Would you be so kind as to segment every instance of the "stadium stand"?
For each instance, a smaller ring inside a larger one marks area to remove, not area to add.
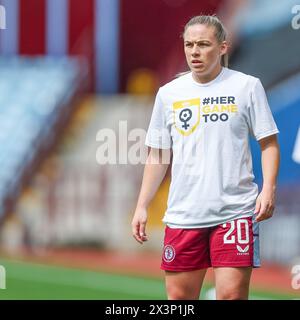
[[[24,184],[29,180],[41,161],[54,145],[61,130],[73,111],[73,102],[77,94],[84,88],[83,84],[86,76],[85,62],[76,58],[62,57],[37,57],[33,58],[18,56],[20,57],[0,57],[0,124],[1,128],[0,137],[0,221],[7,212],[11,211],[16,200]]]

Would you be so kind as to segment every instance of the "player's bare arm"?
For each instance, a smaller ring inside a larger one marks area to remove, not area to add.
[[[147,212],[147,208],[149,205],[160,185],[165,175],[168,168],[170,162],[171,150],[169,149],[159,149],[151,148],[147,158],[145,166],[142,184],[136,208],[132,222],[132,230],[133,236],[138,242],[142,244],[143,242],[148,240],[146,234]]]
[[[261,159],[262,163],[263,183],[262,191],[257,198],[255,211],[257,214],[256,221],[262,221],[272,217],[275,207],[275,203],[276,181],[279,168],[280,156],[279,146],[277,139],[277,135],[272,135],[267,137],[260,140],[259,142],[262,154],[262,158]]]

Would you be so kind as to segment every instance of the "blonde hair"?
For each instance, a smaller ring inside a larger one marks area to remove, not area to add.
[[[182,37],[184,37],[184,35],[187,29],[191,26],[195,25],[200,24],[208,26],[212,26],[215,28],[216,32],[215,34],[218,42],[221,43],[227,39],[227,35],[225,27],[216,15],[198,15],[200,16],[195,16],[190,19],[186,24],[184,28],[184,33],[183,31]],[[225,67],[228,67],[228,55],[227,53],[221,56],[221,65]],[[176,75],[179,76],[183,75],[189,72],[183,72]]]

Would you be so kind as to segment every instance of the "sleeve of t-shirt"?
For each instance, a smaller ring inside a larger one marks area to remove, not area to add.
[[[145,143],[147,146],[160,149],[170,149],[172,145],[171,135],[167,126],[166,121],[165,107],[161,98],[161,94],[160,89],[156,96],[154,105],[150,122],[146,136]]]
[[[260,80],[257,78],[250,93],[250,103],[248,107],[248,112],[250,127],[251,134],[255,137],[257,141],[265,137],[275,134],[279,133],[277,126],[274,119],[269,105],[267,99],[265,91]]]

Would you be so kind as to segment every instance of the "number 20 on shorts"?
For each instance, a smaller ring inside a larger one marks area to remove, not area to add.
[[[230,228],[229,229],[225,234],[223,238],[224,244],[232,244],[236,243],[236,237],[234,233],[236,227],[237,231],[236,233],[237,235],[237,243],[241,244],[245,244],[249,243],[249,227],[248,220],[246,219],[239,219],[237,220],[233,220],[227,223],[222,224],[223,228],[227,228],[226,227],[228,223],[230,224]]]

